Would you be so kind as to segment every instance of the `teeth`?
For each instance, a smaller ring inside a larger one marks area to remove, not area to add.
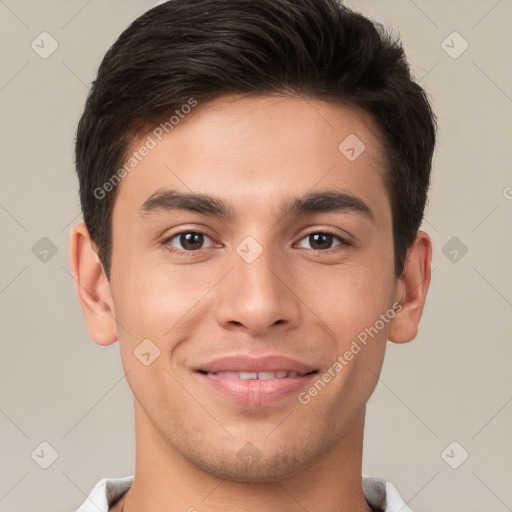
[[[210,374],[215,375],[223,376],[245,380],[261,380],[289,378],[297,377],[302,374],[294,371],[290,372],[284,371],[278,371],[274,372],[215,372]]]
[[[258,379],[271,379],[276,378],[276,376],[275,372],[261,372],[259,373],[258,374]]]
[[[240,378],[239,374],[235,372],[223,372],[219,373],[219,374],[227,376],[231,378]]]
[[[255,373],[249,372],[240,372],[239,377],[240,379],[245,380],[256,379],[258,378],[258,374],[254,372]]]

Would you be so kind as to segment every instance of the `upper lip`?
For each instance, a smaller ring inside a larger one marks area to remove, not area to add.
[[[196,368],[200,371],[211,373],[224,372],[275,372],[279,371],[296,372],[300,374],[306,374],[317,370],[316,369],[304,363],[288,357],[277,355],[256,356],[242,355],[235,355],[231,356],[226,356],[209,361]]]

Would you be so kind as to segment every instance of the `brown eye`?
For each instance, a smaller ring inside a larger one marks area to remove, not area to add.
[[[168,239],[168,243],[174,248],[183,251],[196,251],[201,249],[205,247],[205,242],[209,242],[208,248],[211,244],[211,240],[208,236],[203,233],[197,232],[180,232]]]
[[[338,236],[327,232],[316,232],[308,235],[302,239],[298,245],[299,247],[309,249],[320,251],[324,251],[343,244],[348,244]]]

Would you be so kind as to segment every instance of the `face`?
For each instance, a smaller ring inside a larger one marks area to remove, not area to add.
[[[127,379],[146,422],[165,443],[166,449],[219,478],[250,482],[267,481],[287,476],[339,445],[371,395],[382,364],[393,304],[397,299],[397,281],[394,276],[391,208],[383,179],[383,160],[377,132],[369,117],[358,110],[331,106],[320,101],[275,97],[244,98],[227,96],[206,105],[200,105],[160,141],[150,132],[133,146],[136,151],[151,136],[157,144],[120,183],[113,213],[113,251],[110,283],[122,359]]]

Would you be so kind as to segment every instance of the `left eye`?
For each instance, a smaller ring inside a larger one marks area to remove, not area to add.
[[[311,249],[316,250],[327,250],[339,245],[346,243],[343,239],[333,234],[322,232],[315,232],[317,233],[312,233],[305,237],[299,242],[298,247]],[[309,244],[309,248],[307,245],[304,244]]]
[[[182,251],[195,251],[203,248],[213,246],[212,239],[205,234],[200,232],[194,232],[185,232],[179,233],[175,235],[168,239],[168,243],[175,248]]]

